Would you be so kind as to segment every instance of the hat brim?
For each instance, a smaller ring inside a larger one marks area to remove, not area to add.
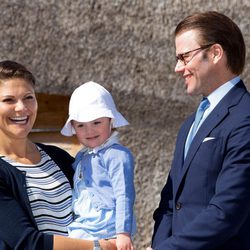
[[[75,131],[72,125],[71,121],[74,120],[80,122],[89,122],[97,119],[103,117],[108,117],[112,119],[112,127],[115,128],[116,128],[128,125],[129,124],[127,120],[122,116],[122,114],[117,111],[116,110],[115,114],[110,110],[104,109],[106,110],[100,109],[95,109],[95,112],[88,112],[88,113],[87,117],[85,113],[77,112],[79,113],[69,115],[69,116],[66,122],[61,131],[61,134],[65,136],[73,136],[75,133]]]

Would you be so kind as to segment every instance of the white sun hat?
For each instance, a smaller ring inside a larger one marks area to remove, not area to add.
[[[74,120],[80,122],[88,122],[103,117],[108,117],[112,119],[112,127],[115,128],[128,125],[129,124],[125,118],[117,111],[115,104],[111,95],[106,89],[97,83],[91,81],[83,84],[74,90],[73,94],[71,96],[69,104],[69,116],[64,126],[61,131],[61,135],[62,134],[66,136],[71,136],[76,133],[70,121]]]

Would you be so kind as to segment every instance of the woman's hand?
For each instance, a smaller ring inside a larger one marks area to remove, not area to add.
[[[101,244],[101,249],[104,250],[114,250],[118,249],[116,247],[116,240],[114,239],[110,239],[108,240],[99,240],[100,246]]]

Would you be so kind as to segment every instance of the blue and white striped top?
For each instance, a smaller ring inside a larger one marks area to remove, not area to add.
[[[20,163],[10,159],[7,157],[1,157],[6,161],[17,168],[19,170],[26,173],[26,179],[27,191],[32,211],[39,230],[39,231],[52,234],[67,235],[67,226],[73,221],[72,210],[72,191],[68,181],[63,173],[52,159],[40,147],[39,149],[41,156],[41,161],[35,165],[29,165]]]

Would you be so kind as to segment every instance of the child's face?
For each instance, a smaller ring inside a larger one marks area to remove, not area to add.
[[[88,122],[78,122],[74,120],[72,121],[72,125],[76,131],[76,135],[80,143],[90,148],[94,148],[101,145],[110,137],[111,133],[111,119],[106,117],[104,117]]]

